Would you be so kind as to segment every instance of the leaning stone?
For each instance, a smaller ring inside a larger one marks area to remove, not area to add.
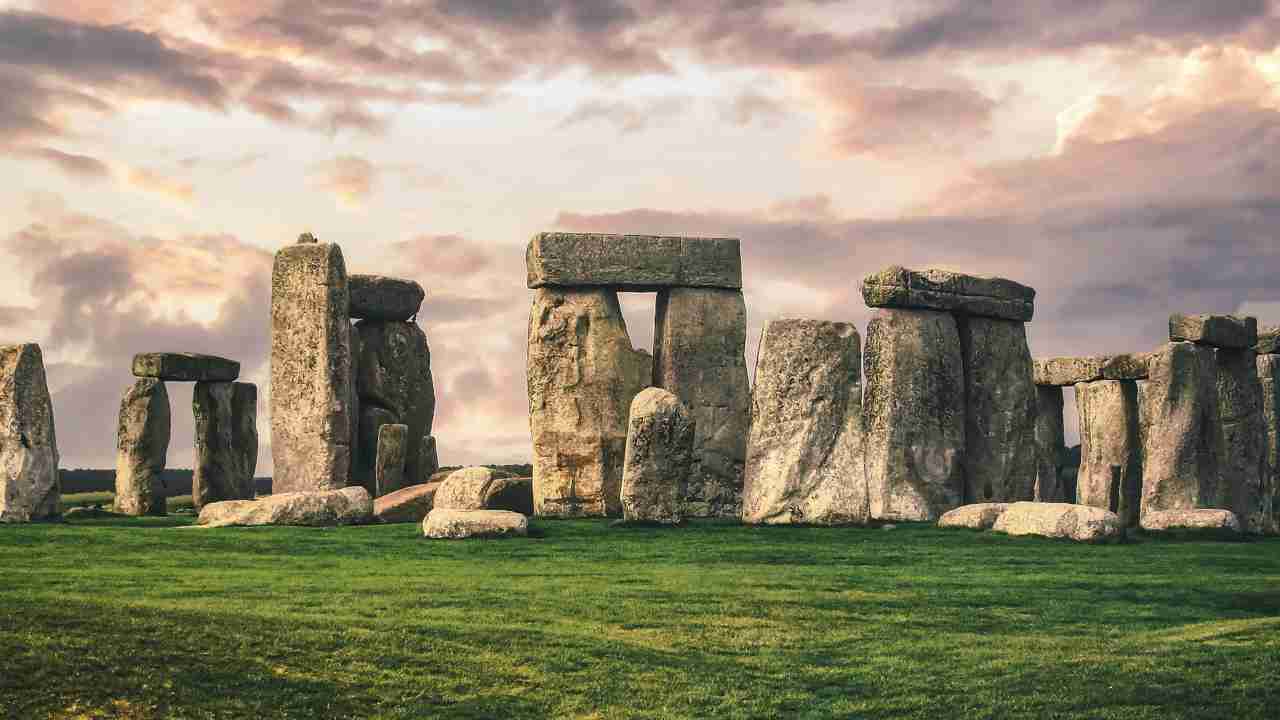
[[[1091,382],[1102,378],[1102,367],[1107,357],[1064,357],[1034,358],[1033,363],[1033,377],[1036,385],[1045,386],[1068,387],[1083,382]]]
[[[1032,361],[1026,338],[1025,326],[1022,322],[963,316],[957,320],[964,367],[965,389],[966,446],[964,456],[966,503],[1030,501],[1035,498],[1036,461],[1036,388],[1032,376]]]
[[[233,388],[230,382],[205,383],[196,383],[193,395],[193,412],[195,420],[195,463],[193,467],[192,494],[193,504],[197,510],[210,503],[231,500],[251,499],[252,495],[246,496],[242,475],[243,461],[236,452],[234,438]]]
[[[978,530],[988,530],[992,528],[1000,516],[1009,507],[1009,503],[982,503],[962,506],[942,515],[937,522],[937,528],[964,528]]]
[[[649,291],[672,287],[701,287],[742,289],[742,278],[739,240],[730,238],[697,238],[552,232],[536,234],[529,243],[526,259],[529,288],[555,287],[568,288],[606,287],[634,291]]]
[[[533,444],[533,484],[535,513],[544,516],[618,516],[621,512],[620,491],[629,409],[635,394],[652,383],[652,358],[646,353],[633,350],[614,290],[564,290],[544,288],[536,291],[530,315],[527,361],[530,422]]]
[[[629,522],[645,522],[676,524],[681,521],[682,489],[693,467],[695,422],[690,412],[673,393],[659,388],[649,388],[636,395],[631,407],[621,489],[621,501],[624,519]]]
[[[166,498],[162,478],[166,466],[171,427],[170,407],[165,382],[152,378],[140,378],[128,388],[121,402],[118,421],[114,508],[117,513],[135,516],[166,514]]]
[[[690,410],[696,427],[693,464],[685,490],[683,514],[688,517],[741,517],[743,474],[751,416],[751,388],[745,360],[746,334],[746,308],[741,290],[675,288],[658,293],[653,362],[653,384],[674,393]]]
[[[1141,520],[1142,529],[1148,531],[1193,530],[1216,530],[1237,533],[1241,532],[1241,526],[1236,514],[1228,510],[1214,509],[1154,511],[1144,513]]]
[[[1034,313],[1035,291],[1031,288],[1008,279],[970,275],[937,269],[914,270],[897,266],[893,266],[865,278],[862,285],[862,293],[867,306],[872,307],[936,310],[1025,322],[1031,320]]]
[[[435,495],[433,508],[456,510],[502,510],[522,513],[533,510],[532,483],[519,479],[507,477],[505,472],[486,467],[477,466],[460,469],[450,474]]]
[[[373,512],[376,519],[384,523],[394,523],[421,522],[433,508],[435,494],[443,483],[433,482],[409,486],[375,499]]]
[[[1194,315],[1172,314],[1169,321],[1169,336],[1171,341],[1186,341],[1226,348],[1244,349],[1253,347],[1258,341],[1257,318],[1231,315]]]
[[[351,274],[348,279],[351,305],[350,312],[351,319],[365,319],[389,321],[408,321],[418,313],[425,296],[425,292],[420,284],[415,281],[377,275]]]
[[[941,514],[963,504],[964,488],[965,417],[963,360],[956,322],[950,314],[924,310],[883,309],[876,312],[869,324],[865,363],[866,387],[864,402],[866,467],[872,518],[899,521],[935,521]]]
[[[37,344],[27,344],[0,346],[0,522],[26,522],[58,517],[60,513],[61,495],[57,445],[53,409],[48,390],[41,349]]]
[[[1252,349],[1240,350],[1216,348],[1218,411],[1218,428],[1221,437],[1218,490],[1218,497],[1213,507],[1233,510],[1246,533],[1259,534],[1269,532],[1272,522],[1272,497],[1266,460],[1267,436],[1263,412],[1263,389],[1257,373],[1256,353]]]
[[[869,494],[864,466],[860,338],[853,324],[797,319],[772,320],[762,333],[756,373],[743,502],[743,522],[753,524],[865,524],[870,518]]]
[[[524,515],[513,512],[498,510],[460,510],[436,508],[431,511],[423,522],[423,531],[426,538],[433,539],[458,539],[523,537],[528,535],[528,518]]]
[[[333,491],[299,492],[268,495],[255,500],[237,500],[209,503],[200,510],[197,524],[208,527],[274,525],[331,526],[361,524],[371,522],[373,515],[373,502],[367,491],[361,487],[349,487]]]
[[[430,349],[425,334],[416,323],[404,322],[362,320],[353,327],[358,350],[356,383],[361,411],[361,436],[356,475],[362,485],[372,488],[376,455],[377,427],[385,421],[407,425],[407,444],[405,450],[405,478],[424,478],[422,442],[432,434],[436,400],[431,364]],[[364,425],[371,413],[380,420],[374,427]]]
[[[1266,466],[1269,470],[1268,482],[1271,493],[1273,531],[1280,529],[1276,527],[1280,522],[1280,355],[1258,355],[1256,363],[1262,397],[1261,408],[1267,434],[1266,439]]]
[[[993,531],[1015,536],[1031,535],[1065,539],[1081,542],[1101,543],[1123,538],[1123,526],[1118,515],[1102,508],[1062,503],[1019,502],[1011,504],[999,517],[993,527]]]
[[[1171,342],[1152,357],[1150,379],[1143,395],[1143,414],[1147,429],[1144,449],[1142,511],[1191,510],[1212,506],[1216,502],[1219,467],[1218,407],[1216,358],[1213,348],[1186,342]]]
[[[277,492],[337,490],[345,486],[350,477],[352,423],[356,420],[351,406],[352,380],[350,301],[342,251],[334,244],[299,244],[283,248],[276,253],[272,279],[271,423],[274,466],[273,485]]]
[[[199,381],[218,382],[228,382],[238,379],[241,363],[221,357],[187,353],[142,353],[134,356],[132,367],[132,375],[142,378],[154,378],[163,380],[193,382]]]
[[[1077,477],[1076,503],[1109,510],[1118,514],[1126,527],[1137,526],[1143,472],[1138,410],[1137,387],[1135,382],[1103,380],[1075,385],[1081,444],[1081,463]]]
[[[1074,497],[1067,498],[1060,474],[1066,455],[1064,419],[1064,395],[1062,387],[1046,386],[1037,386],[1037,415],[1036,426],[1037,462],[1035,500],[1042,502],[1055,502],[1074,501]]]
[[[378,428],[375,475],[376,498],[403,488],[405,475],[405,459],[408,435],[408,426],[401,424],[385,424]]]
[[[1258,334],[1258,341],[1254,348],[1257,353],[1261,355],[1266,354],[1280,354],[1280,326],[1273,326],[1259,329]]]
[[[243,499],[251,499],[256,495],[255,476],[258,457],[259,436],[257,425],[257,385],[252,383],[237,382],[232,384],[232,450],[235,460],[237,497]]]

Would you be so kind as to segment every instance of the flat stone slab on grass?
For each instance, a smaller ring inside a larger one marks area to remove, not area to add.
[[[959,507],[944,514],[937,520],[937,528],[965,528],[977,530],[989,530],[994,526],[998,519],[1009,507],[1010,503],[977,503]]]
[[[497,510],[467,510],[433,509],[422,524],[425,537],[432,539],[503,538],[510,537],[523,537],[528,535],[528,520],[526,516],[513,512]]]
[[[407,487],[377,498],[374,502],[374,518],[383,523],[417,523],[423,521],[433,508],[435,495],[443,482],[429,482]]]
[[[1216,509],[1196,509],[1190,510],[1153,511],[1144,513],[1141,518],[1141,528],[1145,531],[1155,532],[1177,530],[1212,530],[1239,533],[1242,527],[1236,514],[1228,510]]]
[[[937,269],[912,270],[897,265],[866,277],[862,285],[863,300],[871,307],[937,310],[1020,321],[1030,321],[1034,313],[1035,289],[1007,279],[972,275]]]
[[[529,244],[526,257],[529,288],[554,287],[609,287],[621,290],[647,291],[673,287],[690,287],[742,289],[740,241],[733,238],[708,238],[551,232],[535,235]]]
[[[209,503],[201,510],[197,521],[197,525],[209,527],[272,525],[321,526],[351,525],[368,523],[373,519],[374,503],[367,490],[362,487],[349,487],[333,491],[296,492],[265,496],[256,500],[239,500]]]
[[[1169,320],[1169,336],[1171,341],[1188,341],[1218,347],[1239,349],[1252,348],[1258,341],[1257,318],[1231,315],[1195,315],[1173,314]]]
[[[352,319],[363,319],[393,321],[407,321],[418,313],[426,293],[420,284],[415,281],[379,275],[353,274],[348,276],[348,283],[350,298],[350,315]]]
[[[1062,503],[1017,502],[1010,505],[999,517],[993,527],[993,531],[1015,536],[1031,535],[1072,540],[1079,542],[1101,543],[1120,539],[1124,533],[1119,516],[1107,510],[1087,506]]]
[[[237,379],[240,371],[240,362],[216,356],[188,353],[154,352],[156,353],[140,353],[134,356],[132,367],[132,375],[142,378],[155,378],[163,380],[185,382],[229,382]]]

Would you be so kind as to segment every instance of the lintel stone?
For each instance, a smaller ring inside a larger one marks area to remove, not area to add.
[[[547,232],[536,234],[528,244],[527,257],[528,288],[557,287],[606,287],[627,291],[651,291],[673,287],[692,287],[742,289],[740,241],[734,238],[715,238]]]
[[[1034,313],[1035,290],[1014,281],[1002,278],[971,275],[940,269],[913,270],[899,266],[893,266],[864,278],[862,286],[863,297],[869,307],[940,310],[956,313],[1030,322]]]
[[[168,381],[191,382],[229,382],[237,379],[240,371],[240,362],[216,356],[188,353],[156,352],[154,353],[141,353],[134,356],[132,367],[132,375],[142,378],[155,378]]]
[[[1188,341],[1211,346],[1234,349],[1244,349],[1253,347],[1258,341],[1257,318],[1232,315],[1194,315],[1172,314],[1169,321],[1169,336],[1171,341]]]

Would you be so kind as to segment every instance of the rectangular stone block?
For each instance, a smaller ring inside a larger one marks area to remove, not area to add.
[[[1143,474],[1138,392],[1136,381],[1102,380],[1075,385],[1081,443],[1081,464],[1077,478],[1076,503],[1109,510],[1119,515],[1125,527],[1136,527],[1139,522],[1139,506]]]
[[[1145,380],[1148,376],[1148,364],[1151,353],[1126,353],[1114,355],[1075,357],[1038,358],[1034,360],[1034,376],[1036,385],[1043,386],[1069,387],[1079,383],[1094,382],[1100,380]]]
[[[142,378],[155,378],[168,381],[191,382],[229,382],[237,379],[240,371],[240,362],[216,356],[188,353],[155,352],[157,353],[141,353],[134,356],[132,370],[134,376]]]
[[[1280,326],[1260,328],[1258,334],[1258,340],[1254,350],[1259,354],[1280,354]]]
[[[609,287],[617,290],[650,291],[674,287],[742,289],[740,241],[733,238],[707,238],[575,233],[538,233],[529,243],[526,257],[529,288],[556,287]]]
[[[939,269],[912,270],[898,266],[893,266],[865,278],[862,287],[863,298],[869,307],[939,310],[964,314],[1029,322],[1034,314],[1034,289],[1008,279],[970,275]]]
[[[982,317],[961,316],[957,322],[964,364],[966,441],[964,459],[966,504],[997,502],[1029,501],[1034,499],[1037,470],[1036,434],[1037,394],[1033,381],[1032,360],[1023,323]]]
[[[1169,321],[1169,336],[1171,341],[1185,341],[1225,348],[1244,349],[1253,347],[1258,341],[1257,318],[1231,315],[1194,315],[1172,314]]]
[[[1142,420],[1146,428],[1144,435],[1142,512],[1173,510],[1192,510],[1211,507],[1217,502],[1220,457],[1218,379],[1217,359],[1213,348],[1188,342],[1171,342],[1152,357],[1150,380],[1142,392]]]

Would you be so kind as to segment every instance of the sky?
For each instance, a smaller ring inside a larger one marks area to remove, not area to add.
[[[772,317],[795,316],[868,323],[859,280],[891,263],[1004,276],[1038,289],[1030,336],[1033,355],[1081,355],[1153,349],[1165,340],[1171,312],[1246,312],[1271,325],[1280,318],[1280,0],[957,0],[764,2],[753,0],[21,0],[0,2],[0,342],[39,342],[44,352],[64,467],[113,467],[118,407],[136,351],[211,352],[241,361],[243,378],[260,384],[260,474],[271,473],[267,405],[271,254],[305,230],[342,247],[349,270],[413,278],[428,290],[419,321],[429,337],[438,397],[435,432],[444,464],[519,462],[531,457],[525,388],[525,337],[532,292],[525,288],[524,247],[533,233],[550,230],[741,237],[752,364],[759,330]],[[169,466],[191,465],[190,386],[170,384],[174,421]],[[623,302],[634,344],[652,347],[653,296],[628,295]]]

